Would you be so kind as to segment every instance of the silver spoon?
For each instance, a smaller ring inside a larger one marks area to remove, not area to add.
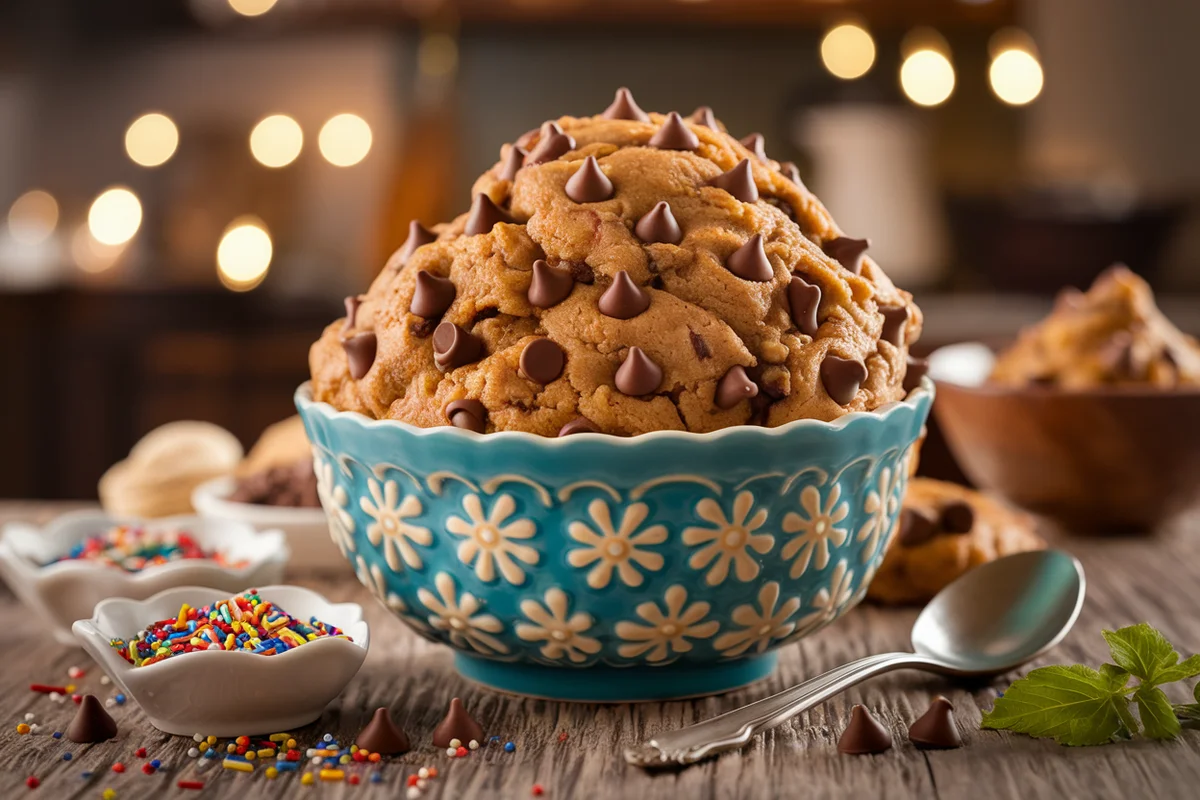
[[[842,666],[785,691],[701,723],[655,736],[646,743],[624,751],[628,763],[647,768],[684,766],[746,744],[754,736],[776,726],[868,678],[897,669],[914,668],[957,677],[991,676],[1007,672],[1029,661],[1061,641],[1074,624],[1082,606],[1086,585],[1082,564],[1063,551],[1051,550],[1015,554],[974,568],[941,591],[923,610],[913,626],[911,637],[914,653],[893,653],[866,657]]]

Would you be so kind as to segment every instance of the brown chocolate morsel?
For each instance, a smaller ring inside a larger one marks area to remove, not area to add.
[[[837,403],[844,406],[852,402],[858,391],[861,384],[867,377],[867,370],[861,361],[842,358],[832,354],[827,354],[821,364],[820,373],[823,385],[828,395]]]
[[[922,544],[933,538],[937,533],[937,521],[923,511],[912,508],[903,508],[900,517],[898,539],[900,545],[906,547],[914,547]]]
[[[727,258],[725,265],[730,272],[742,279],[759,282],[770,281],[773,277],[773,270],[763,245],[763,238],[761,234],[755,234]]]
[[[464,235],[470,236],[474,235],[485,234],[491,231],[495,224],[503,222],[511,222],[510,218],[493,202],[489,196],[481,192],[476,195],[473,201],[464,231]]]
[[[754,180],[752,168],[749,159],[742,159],[735,167],[708,181],[709,185],[725,190],[736,199],[745,202],[756,202],[759,198],[759,193]]]
[[[433,344],[435,365],[443,372],[477,361],[483,353],[483,342],[477,337],[465,331],[456,325],[447,321],[438,325],[433,334]]]
[[[345,320],[343,327],[344,332],[354,329],[357,323],[357,313],[365,295],[352,295],[344,298]]]
[[[749,150],[760,160],[765,162],[769,160],[765,150],[765,139],[761,133],[754,132],[741,139],[740,143]]]
[[[653,208],[639,219],[634,228],[634,232],[640,240],[646,243],[660,243],[677,244],[683,239],[683,233],[669,206],[666,201],[659,201]]]
[[[961,747],[963,743],[953,717],[953,706],[945,697],[939,696],[934,698],[928,710],[909,727],[909,737],[913,744],[922,749],[951,749]]]
[[[408,237],[403,244],[392,257],[398,271],[405,265],[417,248],[436,241],[437,235],[422,226],[417,220],[410,221]]]
[[[69,740],[78,743],[91,743],[109,740],[115,737],[118,731],[117,724],[94,695],[84,695],[74,717],[66,731],[66,735]]]
[[[611,198],[615,191],[613,184],[600,168],[595,156],[588,156],[580,167],[565,184],[565,192],[570,199],[578,203],[587,203],[600,202]]]
[[[574,138],[567,134],[558,132],[542,138],[537,145],[526,155],[525,166],[530,166],[556,160],[565,154],[575,149],[576,145]]]
[[[450,279],[436,276],[426,270],[422,270],[417,273],[415,290],[410,307],[411,312],[424,318],[431,319],[438,318],[449,308],[456,296],[456,288]]]
[[[970,504],[964,501],[958,500],[949,503],[942,508],[940,514],[940,527],[946,534],[965,534],[970,532],[974,526],[975,516],[974,510]]]
[[[451,702],[446,716],[433,732],[432,739],[434,745],[441,748],[447,748],[452,739],[458,739],[465,748],[472,739],[483,744],[483,731],[481,727],[466,711],[460,699],[455,697]]]
[[[599,298],[598,307],[603,315],[616,319],[625,320],[638,316],[649,307],[651,300],[648,294],[633,281],[625,270],[621,270],[615,276],[612,283]]]
[[[539,308],[549,308],[564,300],[571,292],[574,286],[575,280],[571,273],[553,268],[545,260],[539,259],[532,264],[532,277],[527,296],[530,303]]]
[[[377,351],[377,338],[375,332],[363,332],[341,340],[342,345],[347,357],[349,370],[352,378],[356,380],[362,379],[369,371],[374,363]]]
[[[843,754],[856,755],[875,754],[884,752],[892,747],[892,739],[888,730],[876,720],[863,705],[853,705],[851,719],[838,741],[838,751]]]
[[[725,409],[732,408],[742,401],[751,399],[758,395],[759,387],[748,377],[744,368],[738,364],[728,370],[718,383],[715,392],[714,401],[718,408]]]
[[[801,333],[814,337],[819,328],[817,314],[822,296],[822,289],[817,285],[808,283],[804,278],[797,274],[793,273],[788,286],[787,295],[791,318]]]
[[[916,358],[909,354],[906,359],[906,370],[903,382],[902,387],[905,392],[911,392],[920,385],[921,381],[928,372],[929,366],[927,359]]]
[[[689,151],[693,151],[698,148],[700,143],[698,138],[687,126],[677,112],[672,111],[668,115],[666,120],[662,126],[649,141],[650,146],[662,149]]]
[[[556,122],[552,120],[548,120],[543,123],[539,130],[540,137],[543,139],[553,135],[562,135],[564,132],[561,126]]]
[[[627,87],[622,87],[617,90],[614,100],[600,116],[606,119],[627,120],[645,122],[649,122],[650,118],[637,104],[630,91]]]
[[[382,707],[377,709],[368,725],[358,734],[355,743],[359,749],[365,750],[369,753],[378,753],[382,755],[399,755],[411,751],[411,743],[405,732],[394,723],[390,716],[387,708]]]
[[[473,399],[463,399],[450,402],[444,407],[444,416],[456,427],[481,433],[485,432],[485,427],[487,414],[486,409],[480,401]]]
[[[707,127],[715,131],[719,131],[720,127],[716,119],[712,108],[706,105],[702,105],[697,108],[688,119],[693,123]]]
[[[840,263],[844,268],[857,275],[861,273],[863,256],[871,244],[869,239],[855,239],[847,237],[838,237],[824,243],[822,246],[825,253]]]
[[[535,339],[527,344],[521,354],[519,361],[520,372],[529,379],[542,384],[548,384],[557,379],[562,373],[565,362],[565,354],[561,347],[550,339],[545,337]]]
[[[689,341],[698,359],[702,361],[711,357],[712,353],[705,339],[699,334],[689,329]]]
[[[580,416],[563,425],[558,433],[558,437],[562,437],[582,433],[596,433],[600,432],[596,426],[591,421],[585,417]]]
[[[878,308],[884,319],[880,339],[888,342],[898,347],[902,346],[904,342],[904,330],[909,318],[909,309],[905,306],[883,306]]]
[[[616,372],[614,381],[617,389],[628,396],[642,396],[652,393],[658,389],[663,377],[662,369],[638,347],[631,346],[623,362]]]
[[[523,168],[525,159],[527,152],[522,148],[516,145],[514,145],[509,148],[507,155],[502,164],[498,177],[502,180],[513,181],[519,171]]]
[[[780,173],[797,185],[802,185],[799,169],[795,163],[791,161],[780,163]]]

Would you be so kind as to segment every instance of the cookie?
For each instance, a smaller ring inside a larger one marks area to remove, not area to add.
[[[622,89],[611,107],[596,116],[558,118],[502,147],[499,162],[475,181],[470,211],[430,229],[414,223],[407,242],[390,260],[365,294],[347,298],[347,316],[329,326],[310,351],[313,397],[336,408],[424,427],[454,425],[479,432],[521,431],[548,436],[585,430],[628,436],[658,430],[710,431],[742,424],[780,425],[798,419],[832,420],[854,411],[869,411],[903,398],[909,348],[922,330],[921,312],[867,255],[869,242],[843,233],[790,167],[771,160],[760,136],[739,141],[708,115],[648,114]]]
[[[988,496],[959,485],[925,478],[912,478],[909,483],[899,523],[883,562],[868,589],[868,598],[891,605],[924,603],[972,567],[1018,552],[1043,549],[1046,543],[1035,533],[1035,520],[1029,515],[1011,508]]]

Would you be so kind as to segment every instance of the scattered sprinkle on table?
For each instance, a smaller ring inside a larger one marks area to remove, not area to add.
[[[35,776],[29,776],[25,782],[29,789],[36,789],[40,784],[40,780]]]
[[[219,552],[204,549],[188,531],[151,531],[139,526],[119,525],[88,537],[74,546],[65,554],[48,563],[53,564],[71,561],[90,561],[134,572],[173,561],[199,559],[212,560],[222,566],[238,567],[245,565],[245,561],[229,561]]]

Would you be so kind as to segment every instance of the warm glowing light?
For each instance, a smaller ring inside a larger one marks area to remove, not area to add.
[[[243,16],[252,17],[259,16],[268,12],[276,5],[277,0],[228,0],[229,6],[237,13]]]
[[[875,60],[876,52],[875,44],[869,32],[856,24],[842,24],[828,31],[821,42],[820,50],[822,60],[826,68],[836,77],[848,80],[859,78],[870,70]]]
[[[900,76],[901,85],[904,92],[913,102],[919,105],[929,107],[941,104],[952,94],[955,84],[955,75],[953,66],[947,56],[934,50],[922,49],[914,52],[905,59],[901,67]]]
[[[98,241],[93,237],[87,225],[80,225],[75,231],[71,238],[70,247],[72,257],[77,266],[85,272],[96,274],[107,270],[115,265],[126,248],[125,244],[115,245],[104,244]]]
[[[303,132],[297,121],[287,115],[277,114],[265,118],[256,125],[250,134],[250,146],[252,154],[256,160],[265,166],[273,168],[281,168],[293,162],[299,155],[303,146]]]
[[[88,227],[92,237],[102,244],[115,246],[125,244],[136,235],[142,220],[142,207],[137,197],[129,189],[122,187],[113,187],[102,193],[92,204],[88,216]]]
[[[330,164],[341,167],[349,167],[361,162],[369,153],[372,143],[372,131],[367,122],[356,115],[347,113],[335,116],[326,122],[319,134],[319,147],[322,154]]]
[[[273,254],[273,247],[270,235],[261,221],[253,217],[244,217],[234,221],[224,233],[217,249],[217,265],[219,278],[226,287],[234,291],[247,291],[259,285],[266,277]]]
[[[135,120],[126,131],[125,140],[126,151],[132,161],[144,167],[156,167],[166,163],[174,154],[179,144],[179,134],[177,126],[170,118],[160,113],[148,113]]]
[[[1025,105],[1037,98],[1042,91],[1044,80],[1043,71],[1036,57],[1028,51],[1017,49],[1011,49],[999,53],[992,62],[989,71],[989,80],[992,90],[1000,100],[1011,105]]]
[[[23,245],[36,245],[45,241],[54,233],[59,217],[59,207],[54,198],[47,192],[40,190],[31,190],[17,199],[11,207],[8,216],[8,224],[11,237],[16,242]]]

